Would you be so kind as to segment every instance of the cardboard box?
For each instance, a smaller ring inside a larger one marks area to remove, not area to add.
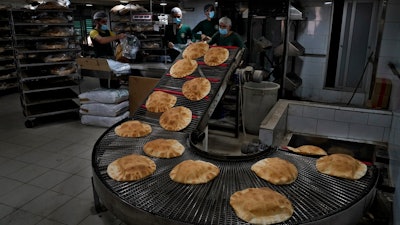
[[[80,65],[81,69],[92,70],[103,71],[107,72],[111,72],[112,71],[109,66],[107,60],[103,58],[87,58],[83,57],[85,58],[77,58],[77,63]]]
[[[392,84],[390,79],[382,78],[376,78],[375,84],[369,104],[370,107],[376,109],[387,109],[389,104],[390,95],[391,95]]]
[[[147,97],[158,83],[160,79],[156,78],[152,78],[135,76],[130,76],[128,85],[129,87],[129,100],[130,114],[133,115],[133,114],[144,102]]]

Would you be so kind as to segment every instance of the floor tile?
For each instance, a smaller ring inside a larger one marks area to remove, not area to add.
[[[91,161],[86,159],[83,159],[75,157],[71,157],[56,167],[55,168],[55,169],[72,174],[75,174],[91,165]]]
[[[73,196],[75,196],[79,194],[85,190],[89,187],[91,187],[91,180],[88,179],[84,177],[76,176],[78,175],[73,175],[67,179],[52,188],[51,190],[68,195]]]
[[[47,151],[48,152],[59,153],[66,152],[63,150],[72,144],[71,142],[70,142],[58,139],[52,139],[51,141],[39,147],[35,148],[37,150]]]
[[[32,164],[25,167],[24,167],[19,170],[7,175],[7,177],[26,183],[35,178],[43,174],[49,170],[48,168],[43,167]]]
[[[75,198],[73,198],[73,199],[67,202],[67,203],[60,207],[47,217],[49,219],[64,223],[70,225],[74,225],[78,224],[84,220],[87,217],[92,214],[91,211],[92,204],[86,200]]]
[[[103,213],[102,213],[94,215],[90,215],[83,220],[83,221],[78,224],[81,225],[94,225],[92,224],[101,225],[123,225],[124,223],[122,222],[113,215],[111,213],[105,212]]]
[[[72,157],[68,155],[69,154],[64,152],[60,153],[56,153],[48,152],[42,158],[35,162],[35,164],[50,168],[55,168],[57,167]]]
[[[30,147],[22,146],[17,144],[9,143],[2,141],[0,141],[0,146],[2,146],[2,148],[0,152],[0,156],[10,158],[14,158],[32,150],[32,148]]]
[[[46,218],[44,219],[43,219],[38,223],[34,225],[66,225],[65,223],[57,222],[59,221],[50,220]],[[95,225],[94,223],[93,225]]]
[[[47,191],[34,199],[27,204],[22,207],[23,210],[27,211],[36,215],[44,216],[44,217],[48,215],[59,207],[64,204],[72,198],[71,196],[65,195],[64,194],[52,191]]]
[[[9,225],[33,225],[37,223],[44,218],[40,217],[42,216],[35,215],[23,210],[17,210],[5,217],[0,220],[0,224]]]
[[[5,176],[21,169],[22,168],[27,166],[29,164],[24,162],[13,160],[11,159],[6,161],[0,165],[0,176]]]
[[[29,182],[29,184],[30,184],[41,187],[47,189],[49,189],[53,187],[63,181],[72,176],[72,174],[67,173],[60,171],[55,170],[51,170],[38,177]]]
[[[10,214],[15,210],[14,208],[6,205],[0,204],[0,219],[1,219]]]
[[[15,179],[11,179],[4,177],[0,177],[0,197],[7,194],[16,188],[21,185],[23,185],[23,183],[19,181],[13,180]]]
[[[11,191],[6,195],[1,196],[0,199],[0,203],[18,208],[22,207],[25,204],[35,198],[47,190],[44,189],[36,186],[25,184],[19,186]]]

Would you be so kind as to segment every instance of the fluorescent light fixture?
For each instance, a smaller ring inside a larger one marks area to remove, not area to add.
[[[327,5],[331,5],[332,3],[332,1],[325,1],[325,3],[323,4]]]
[[[94,4],[89,3],[84,4],[88,7],[92,7],[93,5]]]
[[[163,1],[161,2],[160,3],[161,6],[166,6],[168,4],[164,1]]]
[[[128,3],[130,2],[127,0],[120,0],[120,3],[125,3],[123,4]]]

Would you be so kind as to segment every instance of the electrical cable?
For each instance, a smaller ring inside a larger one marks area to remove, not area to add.
[[[354,90],[351,97],[348,102],[347,105],[349,105],[355,94],[360,85],[363,78],[365,74],[365,72],[369,63],[373,61],[372,60],[373,52],[371,52],[370,56],[369,56],[367,61],[364,67],[363,72],[355,88],[354,89]]]

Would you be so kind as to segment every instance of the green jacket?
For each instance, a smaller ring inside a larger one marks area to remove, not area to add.
[[[204,34],[210,37],[216,32],[218,31],[218,20],[216,19],[211,19],[211,21],[210,21],[206,19],[197,24],[193,29],[192,32],[194,35],[194,41],[195,39],[199,40],[201,39],[201,35],[196,33],[201,32],[201,34]]]
[[[211,38],[211,40],[207,43],[211,45],[216,44],[219,46],[236,46],[241,48],[245,47],[244,43],[241,37],[238,33],[234,32],[232,32],[229,36],[225,37],[224,37],[218,32],[216,32]]]

